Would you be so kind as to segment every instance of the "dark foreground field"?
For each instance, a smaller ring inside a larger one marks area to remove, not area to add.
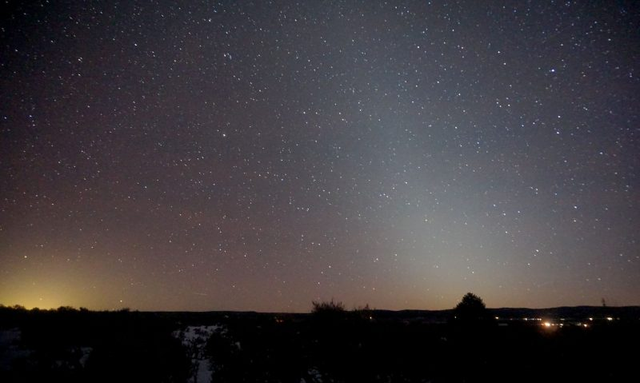
[[[199,313],[95,312],[65,308],[51,311],[33,311],[0,307],[0,382],[276,382],[604,382],[637,381],[638,346],[640,342],[639,308],[570,308],[550,310],[489,310],[492,319],[469,323],[452,321],[453,312],[398,312],[362,310],[351,312],[308,314]]]

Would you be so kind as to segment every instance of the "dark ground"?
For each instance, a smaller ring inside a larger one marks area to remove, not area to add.
[[[640,341],[640,307],[610,308],[585,307],[542,310],[516,309],[489,310],[493,319],[469,323],[452,321],[452,311],[374,311],[365,310],[316,314],[272,314],[221,312],[201,313],[95,312],[65,308],[49,311],[1,307],[0,312],[0,382],[127,382],[186,382],[193,373],[193,363],[183,343],[173,335],[175,331],[191,326],[221,325],[223,329],[203,340],[202,357],[212,361],[214,382],[544,382],[603,382],[634,381],[637,377],[638,345]],[[524,321],[524,317],[545,319]],[[552,327],[542,325],[547,319]]]

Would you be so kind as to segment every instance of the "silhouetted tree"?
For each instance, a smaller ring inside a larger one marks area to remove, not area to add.
[[[465,294],[460,303],[454,308],[454,318],[457,322],[466,323],[475,323],[487,320],[489,318],[489,314],[483,301],[479,296],[469,292],[470,293]]]

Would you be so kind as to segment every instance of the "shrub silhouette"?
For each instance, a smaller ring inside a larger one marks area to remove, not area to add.
[[[320,302],[312,301],[312,314],[319,315],[336,314],[341,315],[345,313],[345,308],[342,302],[335,302],[332,298],[332,300],[328,302],[324,301],[325,302]]]

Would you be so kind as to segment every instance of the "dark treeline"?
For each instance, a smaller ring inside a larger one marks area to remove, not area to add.
[[[592,320],[586,327],[580,323],[567,321],[557,326],[547,328],[538,321],[503,321],[495,318],[498,311],[486,309],[478,296],[464,297],[456,309],[434,312],[405,311],[397,312],[372,310],[368,306],[348,311],[340,302],[315,302],[311,314],[272,314],[223,312],[201,313],[156,313],[129,311],[96,312],[65,307],[55,310],[27,310],[17,307],[0,307],[0,328],[2,335],[0,353],[0,381],[5,382],[108,382],[185,382],[195,375],[194,360],[174,333],[188,326],[216,325],[224,329],[207,336],[203,350],[204,356],[212,365],[210,378],[215,382],[371,382],[458,382],[481,381],[506,382],[575,381],[622,381],[635,374],[635,354],[631,352],[640,340],[640,325],[635,308],[609,310],[578,308],[572,315],[600,315],[605,320]],[[541,314],[527,309],[502,309],[501,313]],[[560,314],[571,314],[572,310],[564,309]],[[616,316],[608,321],[605,316],[609,313]],[[551,318],[560,324],[560,317]]]
[[[18,345],[5,344],[2,353],[10,353],[10,346],[17,346],[24,356],[16,358],[0,372],[0,382],[39,382],[62,381],[67,382],[164,381],[185,381],[188,361],[178,340],[170,335],[177,323],[160,315],[152,313],[131,312],[127,310],[95,312],[84,309],[77,310],[69,307],[62,307],[56,310],[28,310],[0,307],[0,330],[20,329],[20,340]],[[82,364],[83,354],[88,348],[90,353]]]

